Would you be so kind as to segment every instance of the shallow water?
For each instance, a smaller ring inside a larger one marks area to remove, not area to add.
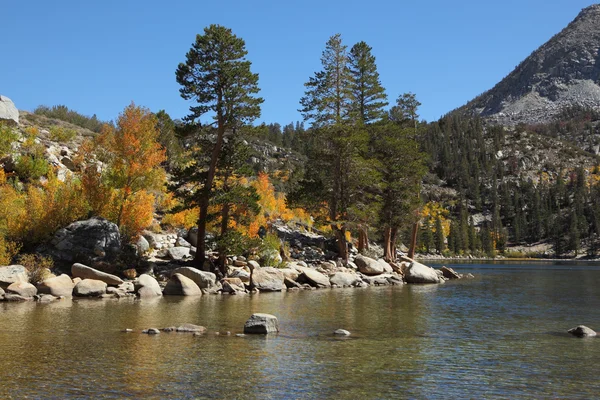
[[[7,398],[282,398],[595,398],[600,392],[597,365],[600,355],[600,339],[574,339],[565,330],[582,323],[600,331],[600,266],[567,264],[456,265],[454,269],[475,274],[477,279],[429,286],[410,285],[390,287],[262,294],[251,296],[205,296],[196,299],[168,297],[151,301],[117,300],[65,300],[47,304],[0,303],[0,398]],[[236,337],[248,317],[255,312],[271,313],[279,317],[281,332],[277,335]],[[201,337],[178,333],[164,333],[152,337],[138,332],[144,328],[173,326],[186,322],[207,326],[209,333]],[[349,339],[336,338],[331,333],[339,327],[353,332]],[[134,333],[121,333],[124,328],[136,329]]]

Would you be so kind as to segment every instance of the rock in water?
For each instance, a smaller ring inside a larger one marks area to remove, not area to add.
[[[37,288],[30,283],[26,282],[15,282],[8,286],[6,290],[7,293],[17,294],[17,295],[28,298],[37,295]]]
[[[0,95],[0,121],[8,124],[9,125],[18,125],[19,121],[19,112],[12,100],[5,96]]]
[[[352,286],[356,283],[360,281],[360,278],[355,273],[341,272],[337,272],[330,277],[330,282],[340,287],[348,286]]]
[[[216,275],[210,272],[204,271],[191,267],[181,267],[174,270],[172,274],[178,273],[190,279],[196,283],[201,289],[215,289],[220,288],[216,281]]]
[[[321,273],[313,269],[309,268],[297,267],[302,269],[302,274],[298,278],[298,283],[308,283],[312,286],[323,288],[332,286],[328,277]]]
[[[106,293],[107,284],[103,281],[91,279],[83,279],[82,281],[78,282],[75,286],[73,290],[73,295],[83,297],[95,297],[100,296]]]
[[[147,297],[151,297],[162,296],[162,292],[160,286],[155,278],[147,274],[141,274],[138,279],[135,283],[135,288],[138,296],[142,298]]]
[[[343,329],[338,329],[334,331],[334,335],[341,336],[349,336],[352,334],[348,331]]]
[[[407,283],[442,283],[443,281],[437,273],[435,269],[424,265],[417,262],[412,262],[406,271],[405,275],[405,279]]]
[[[69,276],[65,274],[61,274],[61,275],[47,279],[38,284],[38,289],[39,293],[48,294],[52,295],[56,297],[71,297],[73,292],[74,284]]]
[[[461,278],[460,274],[459,274],[451,268],[444,266],[440,268],[440,270],[445,278],[452,280],[453,279],[459,279]]]
[[[593,337],[597,335],[595,331],[588,327],[583,325],[581,325],[576,327],[569,330],[567,332],[571,334],[578,337]]]
[[[281,291],[286,289],[284,282],[284,276],[282,272],[275,268],[271,267],[254,268],[252,275],[252,285],[260,291]]]
[[[163,292],[164,295],[196,296],[202,295],[202,292],[200,288],[194,281],[187,277],[179,273],[174,273],[171,277],[164,289]]]
[[[378,261],[368,257],[362,255],[358,255],[355,259],[354,262],[357,266],[360,272],[366,275],[377,275],[381,274],[385,272],[383,264],[378,262]]]
[[[205,333],[207,329],[203,326],[196,325],[188,323],[179,326],[175,328],[176,333],[177,332],[182,332],[201,333]]]
[[[74,263],[71,268],[71,273],[74,277],[78,277],[84,279],[88,279],[99,280],[104,282],[109,285],[119,285],[123,283],[122,279],[114,275],[102,272],[95,269],[79,263]]]
[[[28,282],[28,273],[25,267],[20,265],[12,265],[0,267],[0,286],[5,288],[9,285],[16,282]]]
[[[247,320],[244,326],[244,334],[262,334],[275,333],[279,332],[279,326],[278,319],[274,315],[261,313],[255,313]]]

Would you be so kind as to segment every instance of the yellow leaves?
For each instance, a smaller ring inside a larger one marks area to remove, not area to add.
[[[194,207],[196,208],[186,210],[179,212],[171,214],[167,214],[163,217],[162,222],[163,224],[168,225],[175,227],[183,227],[187,229],[194,227],[198,223],[199,213],[199,207]]]
[[[435,221],[439,218],[442,224],[444,236],[448,236],[450,232],[450,221],[447,217],[449,216],[449,211],[440,204],[442,203],[434,202],[427,202],[423,207],[421,213],[422,220],[426,221],[429,219],[431,226],[433,232],[437,232],[436,231]]]
[[[142,230],[150,226],[153,219],[155,196],[144,190],[142,190],[137,192],[125,200],[122,207],[121,216],[121,222],[119,227],[122,234],[129,238],[133,238],[139,235]]]

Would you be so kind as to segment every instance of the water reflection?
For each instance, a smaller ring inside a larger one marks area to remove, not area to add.
[[[168,297],[142,301],[127,299],[105,301],[65,300],[44,304],[0,304],[0,396],[5,397],[27,397],[252,398],[453,398],[594,397],[600,388],[594,370],[600,355],[600,339],[578,340],[564,334],[564,330],[584,322],[600,329],[600,294],[595,288],[600,282],[599,270],[480,269],[478,279],[435,286],[408,286],[262,294],[255,296]],[[279,316],[281,331],[279,335],[235,337],[253,312],[267,312]],[[187,322],[206,326],[210,332],[203,336],[165,332],[151,337],[140,333],[141,329],[176,325]],[[339,327],[353,332],[349,339],[341,340],[331,335]],[[123,328],[136,329],[136,333],[120,333]],[[234,335],[216,335],[230,330]]]

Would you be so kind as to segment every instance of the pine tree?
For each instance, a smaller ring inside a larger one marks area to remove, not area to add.
[[[350,51],[348,59],[348,65],[351,79],[350,92],[351,111],[352,117],[365,124],[380,120],[385,114],[384,107],[387,107],[387,97],[384,89],[381,85],[375,62],[375,58],[371,52],[372,48],[362,41],[353,46]]]
[[[210,150],[211,158],[202,183],[202,189],[198,191],[197,202],[200,208],[200,214],[198,222],[198,235],[197,252],[195,260],[197,267],[204,268],[205,252],[206,221],[210,199],[213,193],[213,184],[226,130],[235,128],[260,116],[260,105],[264,99],[255,96],[258,91],[258,74],[252,73],[250,69],[251,63],[245,58],[247,54],[244,41],[232,33],[230,29],[217,25],[211,25],[204,29],[204,35],[197,34],[195,41],[187,55],[185,63],[180,63],[176,72],[177,82],[181,85],[180,94],[185,100],[194,100],[198,104],[190,107],[191,114],[186,119],[191,122],[210,112],[217,127],[216,141]]]

